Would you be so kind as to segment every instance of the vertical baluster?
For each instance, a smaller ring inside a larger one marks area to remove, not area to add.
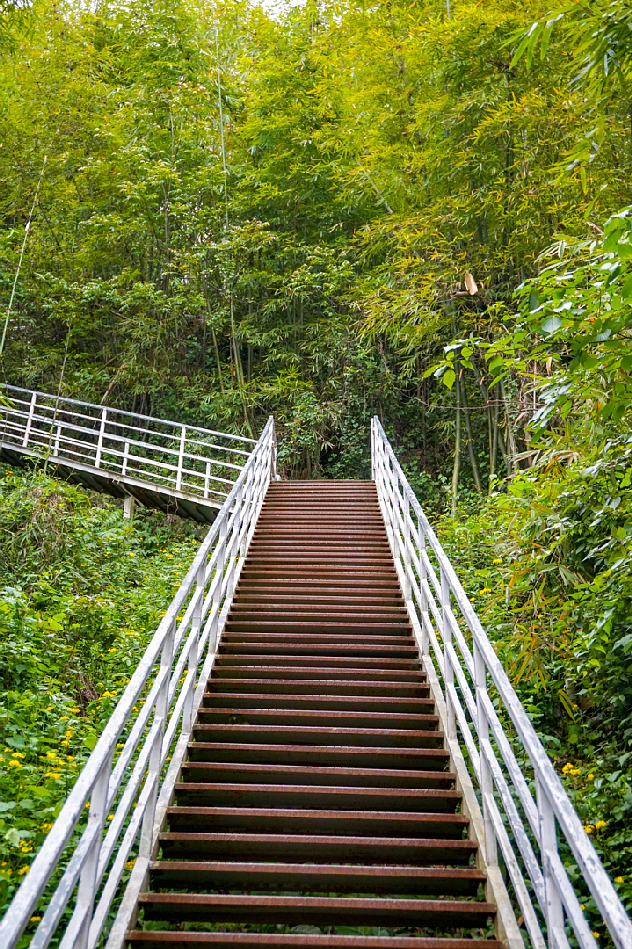
[[[101,415],[101,420],[97,444],[95,460],[95,467],[98,468],[100,467],[103,444],[107,415],[107,409],[103,407]]]
[[[422,651],[422,655],[429,656],[430,648],[430,644],[428,631],[429,615],[428,617],[429,607],[425,584],[427,580],[428,573],[424,557],[427,548],[426,537],[422,524],[418,521],[417,529],[419,542],[418,546],[420,565],[420,579],[421,602],[420,606],[422,615],[422,640],[421,645]]]
[[[57,424],[56,429],[56,434],[54,444],[53,453],[54,457],[59,455],[60,442],[61,436],[61,428],[62,428],[61,424]]]
[[[204,498],[208,499],[209,495],[210,475],[211,463],[207,460],[205,469],[204,490]]]
[[[452,632],[449,615],[451,609],[450,588],[448,579],[442,566],[440,571],[441,579],[442,633],[443,640],[445,696],[447,716],[447,734],[449,738],[456,738],[456,719],[454,706],[448,688],[454,684],[454,672],[449,647],[452,642]]]
[[[22,443],[22,447],[25,448],[28,446],[29,438],[33,420],[37,397],[37,393],[34,391],[31,397],[28,416]]]
[[[389,478],[390,498],[390,515],[392,528],[393,546],[393,552],[396,562],[400,556],[400,542],[399,525],[397,517],[398,505],[398,498],[396,488],[396,475],[393,461],[389,459],[387,465]]]
[[[213,581],[215,585],[211,605],[212,619],[209,636],[208,650],[210,654],[215,648],[218,630],[219,616],[223,596],[225,561],[226,563],[227,523],[230,514],[227,513],[223,519],[220,527],[217,548],[218,552],[215,570],[215,577]]]
[[[197,668],[199,656],[199,634],[203,619],[203,609],[207,562],[205,557],[198,569],[197,574],[196,592],[197,600],[192,619],[192,629],[194,633],[189,649],[187,664],[188,672]],[[193,703],[195,687],[195,674],[188,687],[188,693],[183,706],[182,729],[185,733],[190,731],[193,723]]]
[[[403,507],[402,511],[403,523],[403,548],[404,570],[405,575],[404,584],[404,594],[406,602],[412,598],[412,589],[410,577],[411,567],[411,546],[410,523],[410,503],[406,485],[402,483],[403,499]]]
[[[550,949],[555,949],[566,944],[564,928],[564,914],[563,905],[555,882],[555,878],[551,871],[547,856],[557,852],[558,845],[555,815],[550,800],[539,780],[536,772],[537,800],[540,834],[540,844],[545,890],[545,904],[543,908],[546,920],[547,930],[547,939]]]
[[[480,768],[479,783],[482,799],[485,836],[485,845],[487,866],[496,866],[498,861],[497,850],[497,842],[489,803],[493,800],[494,787],[492,774],[486,757],[482,749],[483,743],[489,741],[489,724],[483,701],[487,694],[487,672],[483,657],[475,641],[473,645],[474,661],[474,671],[477,721],[476,725],[479,737],[480,759]]]
[[[123,459],[121,472],[122,476],[126,475],[129,457],[130,443],[126,440],[124,443]]]
[[[375,463],[376,445],[376,424],[375,417],[371,417],[371,478],[374,482],[376,479]]]
[[[110,753],[102,765],[91,795],[87,829],[94,831],[94,837],[80,875],[77,897],[72,919],[68,925],[63,945],[72,945],[73,949],[85,949],[88,941],[89,929],[93,911],[97,882],[97,871],[103,836],[103,829],[107,815],[108,788],[112,761],[112,753]]]
[[[153,828],[156,804],[160,779],[162,746],[168,709],[169,673],[173,660],[176,618],[172,622],[161,651],[160,674],[164,676],[156,698],[153,725],[156,726],[148,769],[147,780],[152,784],[151,791],[148,797],[142,824],[139,851],[139,858],[148,859],[151,855],[153,840]]]
[[[186,438],[186,427],[182,425],[178,458],[176,478],[176,490],[181,490],[183,471],[184,454]]]
[[[236,566],[234,560],[238,553],[239,536],[243,514],[244,483],[243,481],[237,491],[236,497],[234,502],[236,511],[233,523],[233,533],[230,541],[229,558],[229,570],[230,574],[226,586],[226,596],[231,597],[234,591]]]

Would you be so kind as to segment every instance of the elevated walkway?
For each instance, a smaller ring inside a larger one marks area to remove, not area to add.
[[[277,483],[274,424],[271,418],[226,500],[0,926],[0,946],[71,949],[182,949],[203,946],[225,949],[502,949],[599,949],[584,910],[591,895],[603,921],[599,927],[618,949],[632,949],[632,924],[445,553],[407,482],[377,418],[372,421],[372,481]]]
[[[10,386],[0,388],[0,459],[9,465],[21,467],[36,460],[45,460],[50,468],[66,480],[126,500],[126,513],[131,511],[131,499],[145,506],[205,523],[212,522],[249,456],[255,441],[238,435],[232,435]]]

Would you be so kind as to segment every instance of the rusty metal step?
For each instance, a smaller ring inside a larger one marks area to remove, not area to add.
[[[250,610],[231,611],[227,624],[230,628],[226,632],[248,632],[248,629],[232,629],[237,624],[241,626],[254,622],[263,622],[281,627],[291,624],[300,626],[298,632],[309,632],[309,627],[316,627],[315,631],[334,636],[333,631],[350,624],[355,627],[366,626],[379,635],[379,627],[384,627],[387,632],[402,636],[408,635],[412,639],[412,630],[406,616],[394,614],[386,615],[378,613],[366,614],[361,611],[329,612],[324,610],[320,612],[280,609],[276,611],[265,608],[254,612],[251,606]]]
[[[395,748],[380,746],[364,747],[327,745],[277,744],[262,744],[255,742],[210,742],[196,741],[189,744],[189,759],[193,761],[240,762],[350,767],[360,767],[390,769],[402,769],[439,770],[448,766],[449,754],[441,748]]]
[[[159,843],[165,859],[196,859],[215,860],[236,858],[242,860],[281,860],[286,862],[353,863],[368,863],[425,866],[468,866],[478,850],[478,844],[471,840],[444,838],[400,838],[330,835],[251,834],[243,833],[184,833],[166,832],[159,835]]]
[[[306,655],[294,649],[291,654],[279,653],[275,655],[273,666],[271,657],[262,652],[235,652],[231,650],[218,654],[215,664],[215,670],[226,667],[234,667],[241,670],[254,665],[257,669],[268,668],[275,669],[291,667],[296,670],[318,670],[321,676],[325,670],[343,670],[347,673],[357,673],[365,676],[367,672],[383,675],[393,672],[393,679],[399,678],[400,673],[414,672],[425,681],[426,675],[421,670],[421,664],[418,656],[390,657],[382,654],[387,650],[377,650],[377,659],[372,649],[369,656],[346,655],[340,656],[331,655],[329,651],[324,655]]]
[[[249,678],[232,678],[225,680],[213,677],[208,681],[207,692],[216,692],[224,690],[232,692],[262,692],[301,695],[361,695],[412,698],[423,698],[429,695],[429,686],[422,682],[383,682],[375,680],[339,679],[333,681],[329,679]]]
[[[255,728],[250,724],[203,724],[198,722],[193,729],[194,740],[204,742],[233,742],[247,741],[251,744],[277,744],[362,747],[367,749],[378,748],[401,748],[405,749],[436,748],[443,746],[443,733],[435,729],[429,730],[334,727],[260,724]]]
[[[166,861],[152,863],[150,871],[152,889],[181,888],[192,890],[235,890],[306,891],[312,893],[350,893],[408,895],[450,895],[475,897],[487,877],[480,870],[468,868],[443,868],[370,866],[302,865],[275,863],[259,863],[175,862]]]
[[[332,787],[305,785],[230,783],[209,783],[185,781],[174,786],[178,806],[221,806],[297,808],[315,809],[396,811],[449,812],[454,813],[461,800],[459,791],[444,788],[430,789]]]
[[[504,944],[498,940],[481,938],[431,937],[417,935],[413,937],[389,936],[302,934],[236,932],[232,931],[220,932],[148,931],[134,930],[127,934],[128,945],[151,949],[162,949],[163,945],[174,949],[189,949],[193,944],[220,949],[505,949]]]
[[[215,708],[220,707],[244,709],[250,708],[299,709],[311,709],[335,712],[354,710],[376,714],[384,712],[399,712],[411,714],[421,711],[425,713],[434,711],[434,702],[431,698],[351,695],[293,694],[259,692],[250,694],[239,692],[232,693],[222,692],[206,692],[203,698],[203,708]]]
[[[365,632],[369,635],[391,633],[400,636],[410,628],[398,620],[392,622],[375,619],[356,622],[354,616],[334,622],[323,623],[316,617],[300,621],[287,621],[282,624],[270,619],[251,620],[244,623],[249,628],[241,630],[236,628],[243,622],[236,617],[231,618],[230,625],[230,632],[246,632],[267,631],[271,633],[277,632],[328,632],[332,635],[338,632],[343,634],[348,632],[360,635]]]
[[[415,837],[453,839],[462,839],[470,820],[462,814],[445,812],[397,812],[393,811],[298,809],[241,807],[173,806],[166,811],[170,832],[202,833],[217,832],[337,835],[377,837]]]
[[[469,901],[461,901],[383,898],[383,899],[280,896],[257,896],[243,895],[147,893],[140,895],[139,906],[148,920],[167,920],[234,923],[278,923],[292,925],[394,926],[404,928],[434,925],[444,930],[485,926],[495,912],[493,904]]]
[[[340,680],[348,680],[351,676],[356,684],[371,681],[383,684],[390,684],[426,682],[426,674],[418,670],[389,668],[381,669],[361,665],[361,659],[349,667],[342,662],[338,665],[327,657],[299,657],[293,661],[274,663],[270,657],[252,657],[252,664],[239,663],[235,665],[215,664],[211,677],[216,680],[256,678],[262,679],[268,676],[277,680],[287,678],[304,681],[327,679],[332,684]]]
[[[411,632],[408,636],[385,635],[387,636],[348,634],[344,636],[324,633],[286,633],[262,634],[246,630],[231,630],[222,636],[218,652],[220,656],[254,654],[261,656],[268,654],[295,656],[304,655],[338,657],[368,658],[373,657],[394,658],[418,657],[418,651]]]
[[[340,766],[328,767],[239,762],[196,761],[191,759],[182,766],[182,777],[183,781],[270,784],[284,783],[288,786],[309,786],[325,788],[359,788],[423,790],[452,789],[456,778],[455,773],[435,769],[431,770],[389,769]]]
[[[198,714],[198,722],[202,724],[216,724],[224,722],[234,722],[237,717],[242,718],[250,725],[278,724],[296,726],[305,725],[332,724],[332,716],[330,711],[291,708],[285,709],[267,708],[240,708],[235,706],[231,708],[217,707],[213,709],[202,707]],[[439,727],[439,716],[432,714],[413,714],[386,712],[338,711],[335,716],[336,727],[347,727],[385,729],[391,728],[402,729],[431,729]]]

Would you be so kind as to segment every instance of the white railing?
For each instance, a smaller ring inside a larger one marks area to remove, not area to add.
[[[87,467],[115,479],[146,483],[169,493],[189,495],[220,506],[236,479],[251,451],[255,441],[238,435],[231,435],[47,394],[5,385],[0,391],[4,396],[0,410],[0,441],[16,450],[80,468]]]
[[[508,877],[507,889],[529,935],[533,949],[568,949],[570,936],[584,949],[597,949],[597,944],[560,856],[558,834],[563,851],[573,855],[586,888],[590,891],[617,949],[632,949],[632,924],[560,780],[451,565],[410,486],[376,417],[372,421],[372,471],[408,609],[421,649],[431,686],[436,692],[448,743],[475,784],[482,811],[480,827],[485,864],[489,872],[496,871],[496,878]],[[491,688],[500,699],[504,718],[499,717],[490,695]],[[519,763],[513,748],[526,752],[527,762]],[[504,874],[497,873],[504,862]]]
[[[274,421],[271,417],[199,550],[181,586],[165,614],[142,659],[0,925],[0,947],[14,949],[39,902],[42,917],[30,943],[31,949],[44,949],[54,936],[61,949],[90,949],[107,941],[108,949],[121,948],[187,746],[193,722],[215,659],[218,642],[270,479],[276,477],[276,446]],[[124,886],[125,870],[132,858],[136,859],[129,879]],[[107,931],[115,911],[116,915],[108,935]]]

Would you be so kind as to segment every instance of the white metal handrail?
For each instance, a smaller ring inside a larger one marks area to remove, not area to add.
[[[377,417],[372,420],[372,471],[410,618],[418,639],[430,683],[435,687],[448,742],[458,742],[468,753],[460,758],[477,786],[482,809],[482,845],[487,869],[499,868],[498,849],[533,949],[543,949],[546,938],[551,949],[568,949],[571,933],[582,949],[598,948],[557,848],[559,831],[569,847],[617,949],[632,949],[632,924],[571,802],[455,572],[411,488]],[[510,730],[498,715],[488,692],[491,687],[497,692],[514,728]],[[532,773],[526,776],[512,746],[517,741],[528,755]]]
[[[276,443],[274,421],[271,417],[201,546],[128,685],[0,925],[0,947],[14,948],[42,897],[42,918],[30,943],[31,949],[45,949],[55,934],[61,949],[92,949],[107,936],[107,923],[118,900],[117,914],[107,939],[107,949],[121,948],[190,737],[192,725],[214,663],[217,645],[269,482],[276,477]],[[126,887],[122,881],[131,854],[137,857]],[[90,802],[86,826],[80,823]],[[54,889],[46,888],[53,876]]]
[[[102,472],[107,477],[143,482],[166,491],[206,500],[220,506],[241,470],[255,443],[252,439],[82,402],[77,400],[4,385],[1,391],[7,395],[0,409],[0,441],[18,451]]]

